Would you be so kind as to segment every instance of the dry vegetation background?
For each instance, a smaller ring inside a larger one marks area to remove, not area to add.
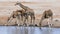
[[[54,15],[53,16],[54,20],[53,18],[53,24],[56,26],[60,26],[60,5],[60,0],[13,0],[15,1],[11,0],[10,1],[8,0],[0,0],[0,25],[9,24],[10,25],[15,23],[10,22],[12,23],[7,23],[7,20],[9,16],[10,16],[12,12],[17,10],[22,9],[18,6],[13,5],[18,1],[19,1],[23,4],[33,9],[35,13],[36,21],[37,25],[38,24],[42,15],[45,10],[51,9]],[[59,20],[59,21],[56,22],[55,20],[57,20],[55,19]],[[46,24],[44,20],[43,24]]]

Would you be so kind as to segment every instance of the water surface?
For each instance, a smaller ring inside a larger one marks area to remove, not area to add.
[[[42,27],[42,29],[41,29],[38,27],[24,27],[12,26],[0,26],[0,34],[60,34],[60,28],[54,28]]]

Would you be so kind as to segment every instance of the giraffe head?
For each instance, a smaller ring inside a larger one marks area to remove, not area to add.
[[[21,3],[18,2],[14,5],[19,5]]]
[[[18,2],[14,5],[23,5],[19,2]]]

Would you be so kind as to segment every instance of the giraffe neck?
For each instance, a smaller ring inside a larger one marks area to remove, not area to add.
[[[18,5],[25,10],[27,9],[27,7],[21,4]]]
[[[24,5],[20,3],[19,6],[25,10],[26,12],[26,10],[30,10],[30,8],[26,6],[24,6]]]

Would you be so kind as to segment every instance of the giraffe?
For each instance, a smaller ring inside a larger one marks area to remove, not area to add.
[[[51,9],[48,10],[43,12],[41,19],[39,24],[41,28],[41,24],[43,20],[47,18],[47,19],[50,18],[51,18],[51,23],[53,19],[53,11],[52,13]],[[53,25],[48,22],[49,27],[50,27],[52,26]]]
[[[35,22],[35,15],[34,10],[26,6],[25,6],[21,3],[18,2],[14,5],[18,5],[23,9],[24,9],[28,16],[26,17],[30,16],[31,20],[30,22],[31,24],[29,25],[36,25],[34,24]]]
[[[26,26],[27,26],[27,23],[25,23],[27,19],[28,22],[28,16],[26,12],[24,11],[20,11],[21,15],[21,20],[23,21],[23,25]],[[24,21],[24,19],[25,19],[25,20]]]
[[[8,23],[10,23],[10,21],[14,18],[18,19],[17,20],[17,23],[18,25],[21,25],[19,24],[18,23],[20,23],[20,19],[23,21],[23,17],[26,15],[23,9],[22,10],[18,10],[14,11],[13,12],[9,18],[8,19]],[[20,17],[20,16],[21,16],[22,17]]]

